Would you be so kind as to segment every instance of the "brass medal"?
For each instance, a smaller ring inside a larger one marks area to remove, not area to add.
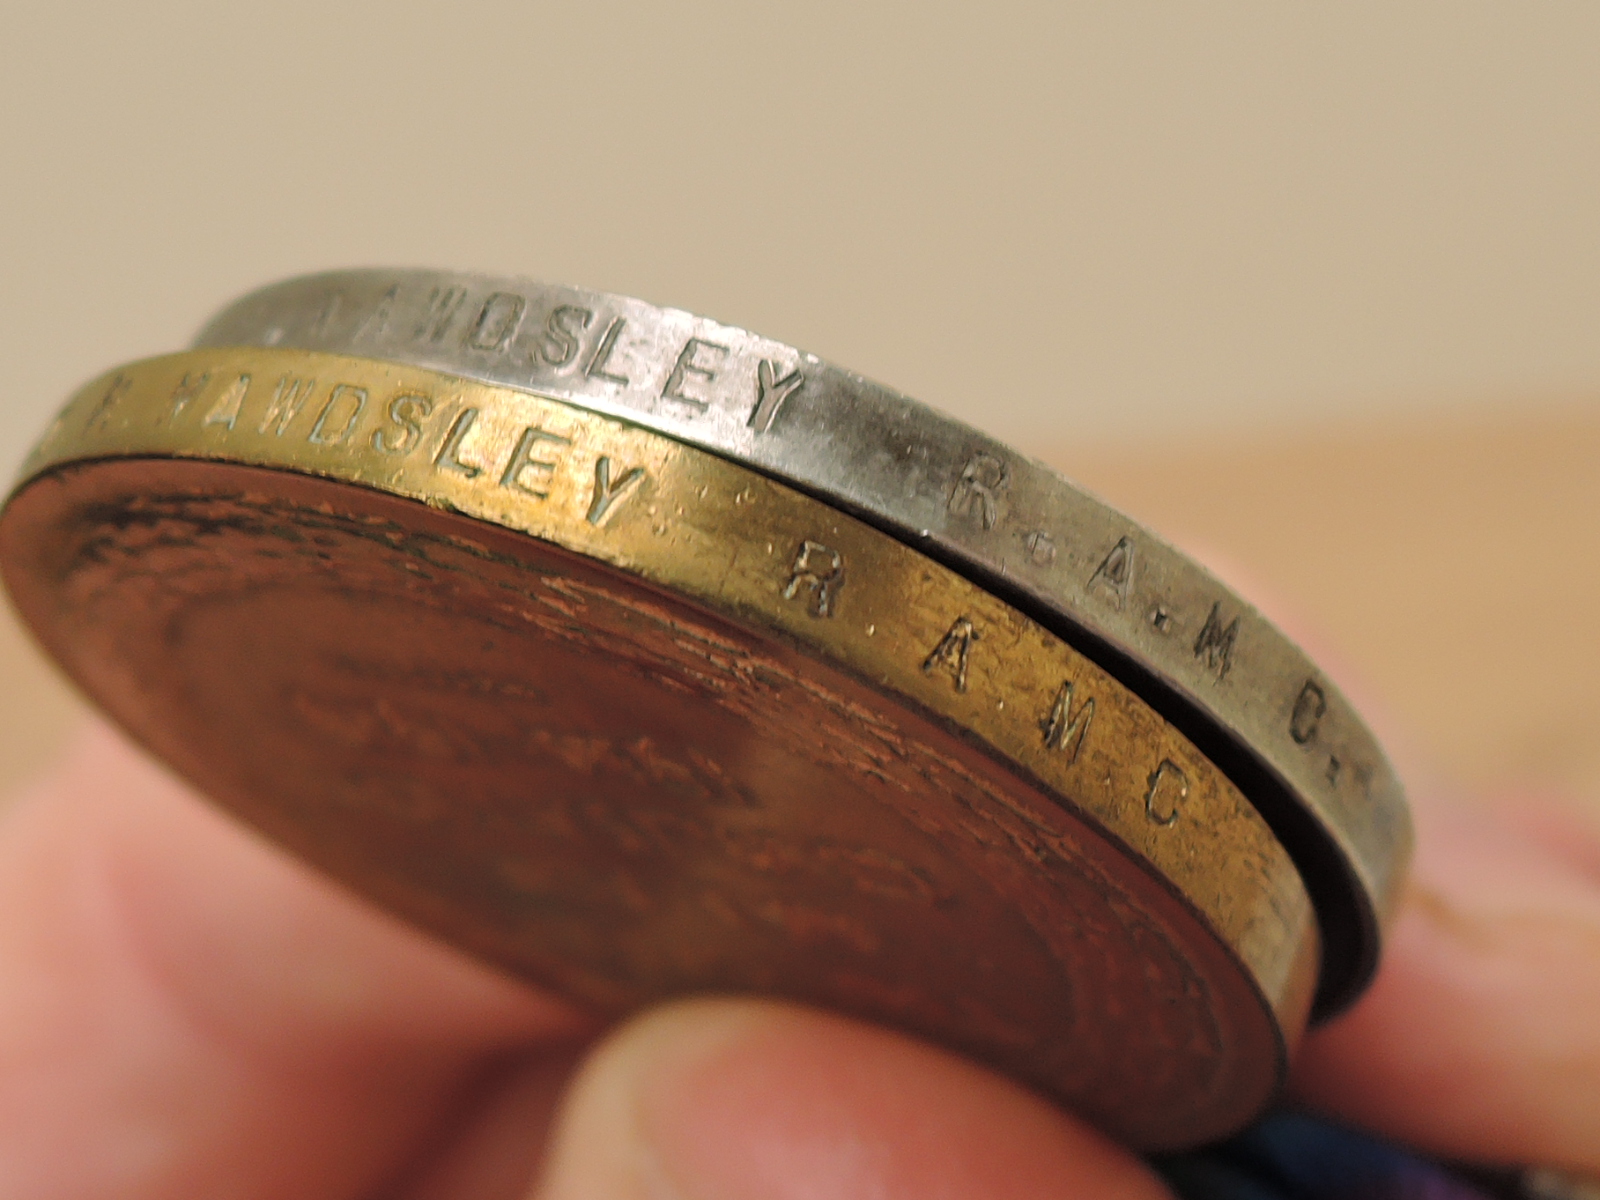
[[[73,400],[28,463],[0,521],[0,564],[20,613],[84,689],[135,736],[229,809],[378,902],[516,972],[613,1015],[688,991],[776,994],[881,1021],[964,1051],[1035,1085],[1139,1148],[1171,1148],[1212,1138],[1247,1121],[1276,1092],[1307,1016],[1319,961],[1315,915],[1293,863],[1240,791],[1144,702],[1064,642],[967,580],[867,525],[754,472],[666,437],[535,395],[393,364],[287,350],[224,348],[148,360],[98,379]]]

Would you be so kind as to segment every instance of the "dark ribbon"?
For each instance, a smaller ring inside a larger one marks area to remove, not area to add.
[[[1500,1177],[1454,1170],[1361,1133],[1301,1114],[1285,1112],[1271,1115],[1229,1141],[1198,1151],[1156,1159],[1154,1166],[1181,1200],[1507,1200],[1538,1195],[1519,1186],[1515,1176]]]

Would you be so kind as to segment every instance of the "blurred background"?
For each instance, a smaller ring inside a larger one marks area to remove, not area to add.
[[[8,4],[0,16],[0,348],[9,375],[0,402],[0,472],[8,476],[54,407],[82,380],[123,359],[180,349],[209,312],[239,292],[289,274],[349,264],[437,265],[531,274],[689,308],[792,342],[894,385],[1020,445],[1216,563],[1315,644],[1390,733],[1407,769],[1464,796],[1508,789],[1552,790],[1600,808],[1600,73],[1600,6],[1575,3],[1110,4],[813,2],[548,5],[525,0],[236,6],[154,0],[141,4]],[[0,614],[0,792],[40,769],[81,717],[76,701]]]

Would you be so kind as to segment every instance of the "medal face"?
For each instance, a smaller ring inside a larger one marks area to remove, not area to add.
[[[397,365],[278,350],[223,350],[137,363],[84,389],[47,436],[0,519],[0,565],[22,616],[80,684],[135,736],[227,808],[365,895],[514,972],[612,1015],[693,991],[774,994],[883,1022],[960,1050],[1044,1090],[1130,1144],[1155,1150],[1201,1142],[1244,1123],[1274,1095],[1307,1016],[1320,953],[1314,913],[1292,860],[1239,790],[1163,718],[1066,643],[965,579],[854,518],[706,452],[559,402]]]

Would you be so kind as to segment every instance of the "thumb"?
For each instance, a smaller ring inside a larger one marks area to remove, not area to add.
[[[1470,1161],[1559,1165],[1575,1170],[1600,1171],[1600,935],[1600,842],[1582,819],[1525,798],[1504,810],[1424,800],[1417,805],[1420,853],[1387,959],[1370,993],[1347,1014],[1307,1039],[1293,1084],[1302,1101],[1431,1152]]]
[[[598,1048],[576,1078],[557,1121],[539,1200],[886,1200],[977,1197],[1028,1200],[1089,1195],[1113,1200],[1163,1200],[1169,1193],[1135,1158],[1025,1089],[956,1057],[889,1031],[799,1008],[755,1001],[699,1000],[661,1008],[625,1026]]]

